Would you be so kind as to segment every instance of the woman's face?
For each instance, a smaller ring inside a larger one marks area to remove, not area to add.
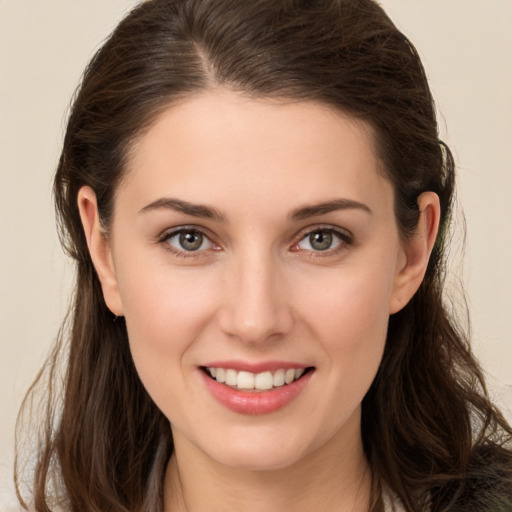
[[[198,95],[169,108],[134,146],[125,177],[117,190],[106,269],[99,271],[108,305],[115,313],[125,315],[133,359],[145,388],[171,423],[178,453],[181,446],[231,467],[280,468],[297,462],[321,449],[336,450],[360,440],[360,404],[378,369],[384,349],[389,314],[400,309],[412,293],[407,287],[408,252],[401,242],[394,216],[392,186],[380,170],[373,146],[371,129],[363,123],[318,104],[307,102],[277,102],[248,100],[230,92],[211,92]]]

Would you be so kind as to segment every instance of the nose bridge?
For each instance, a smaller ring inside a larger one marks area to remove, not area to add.
[[[278,263],[270,251],[254,250],[247,250],[237,258],[226,276],[226,299],[221,316],[221,328],[228,334],[236,337],[247,343],[256,344],[286,333],[291,327],[292,320],[291,313],[283,292],[283,274]]]

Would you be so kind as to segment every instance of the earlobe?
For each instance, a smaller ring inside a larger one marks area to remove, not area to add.
[[[100,223],[97,205],[96,195],[92,188],[88,186],[83,186],[79,191],[77,199],[79,212],[91,259],[95,268],[102,287],[104,298],[107,306],[114,315],[123,316],[123,311],[109,240]]]
[[[439,197],[433,192],[423,192],[418,199],[418,205],[420,212],[420,217],[414,234],[405,242],[404,249],[405,260],[397,271],[392,295],[390,303],[390,314],[396,313],[406,305],[416,292],[420,286],[425,274],[430,256],[435,243],[439,227],[440,217],[440,208]]]

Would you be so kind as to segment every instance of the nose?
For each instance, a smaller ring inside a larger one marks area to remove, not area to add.
[[[254,345],[264,344],[271,340],[275,340],[285,335],[291,330],[293,323],[293,318],[282,273],[276,263],[270,256],[266,257],[253,254],[246,257],[241,257],[238,263],[230,270],[225,282],[225,288],[223,292],[225,299],[219,313],[219,323],[223,332],[242,341],[247,344]]]

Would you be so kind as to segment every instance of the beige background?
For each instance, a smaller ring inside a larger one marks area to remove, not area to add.
[[[123,0],[0,0],[0,390],[0,511],[10,509],[8,492],[12,454],[14,421],[21,399],[55,336],[66,308],[71,273],[57,241],[50,195],[52,175],[58,156],[67,107],[82,70],[96,48],[135,1]],[[460,248],[454,248],[454,271],[449,282],[457,283],[458,276],[464,281],[472,314],[474,347],[491,379],[493,391],[512,417],[512,345],[508,322],[512,316],[512,38],[512,0],[382,0],[383,4],[398,25],[413,41],[422,55],[440,111],[443,136],[453,148],[459,167],[459,198],[464,207],[468,236],[465,256]]]

